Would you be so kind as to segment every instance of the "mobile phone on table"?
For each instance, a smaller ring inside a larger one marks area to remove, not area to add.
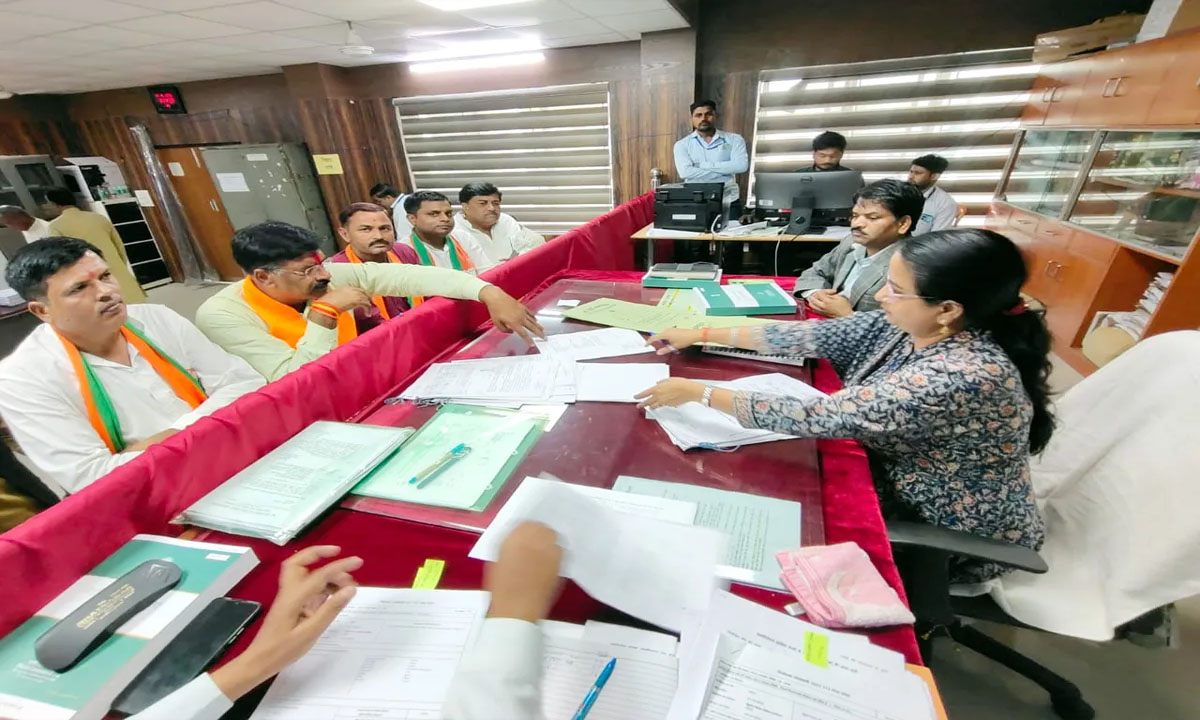
[[[210,602],[190,624],[181,631],[114,701],[112,711],[124,715],[131,715],[141,711],[193,680],[214,663],[261,611],[261,603],[221,597]]]

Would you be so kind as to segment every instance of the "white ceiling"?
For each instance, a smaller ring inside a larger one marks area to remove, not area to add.
[[[687,23],[666,0],[530,0],[452,12],[409,0],[0,0],[0,88],[17,93],[63,93],[278,72],[283,65],[318,62],[347,66],[472,56],[636,40],[645,32],[687,27]],[[377,53],[367,58],[346,57],[337,50],[346,41],[346,20]],[[429,0],[435,6],[467,5],[466,0]]]

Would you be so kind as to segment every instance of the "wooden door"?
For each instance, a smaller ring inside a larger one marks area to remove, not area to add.
[[[1149,123],[1155,125],[1200,125],[1200,31],[1192,31],[1154,41],[1148,44],[1157,46],[1155,56],[1169,68],[1164,77],[1150,108]]]
[[[1054,126],[1069,125],[1074,122],[1075,109],[1084,91],[1090,73],[1087,61],[1075,60],[1068,62],[1055,63],[1048,67],[1047,74],[1053,86],[1048,96],[1049,101],[1043,124]]]
[[[1101,53],[1095,56],[1090,67],[1089,76],[1075,110],[1072,124],[1094,127],[1105,126],[1127,126],[1144,124],[1148,119],[1151,106],[1157,96],[1169,62],[1169,57],[1161,57],[1154,46],[1148,51],[1136,45],[1119,50]]]
[[[244,274],[232,257],[231,242],[234,230],[199,151],[194,148],[160,148],[156,152],[173,185],[183,207],[189,225],[197,244],[208,262],[218,273],[223,280],[239,280]]]
[[[1022,126],[1037,126],[1043,124],[1049,112],[1053,93],[1057,86],[1055,80],[1050,74],[1051,66],[1047,66],[1042,73],[1036,77],[1030,91],[1030,98],[1023,110],[1020,120]]]
[[[1054,299],[1048,306],[1046,320],[1052,335],[1065,346],[1073,346],[1078,344],[1086,324],[1091,321],[1090,310],[1107,270],[1107,263],[1100,263],[1077,255],[1062,253],[1054,262],[1058,264],[1052,268],[1052,276],[1057,286],[1053,292]]]

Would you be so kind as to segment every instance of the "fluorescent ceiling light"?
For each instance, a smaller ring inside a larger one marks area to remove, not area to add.
[[[533,52],[502,56],[495,56],[484,58],[469,58],[409,64],[409,70],[414,73],[430,73],[465,70],[487,70],[503,67],[509,67],[536,63],[544,61],[545,57],[542,52]]]
[[[538,37],[522,37],[513,39],[478,42],[461,42],[449,44],[439,50],[407,54],[402,61],[411,63],[462,58],[470,58],[477,59],[485,56],[529,53],[546,49]]]
[[[530,2],[532,0],[418,0],[423,4],[439,10],[452,12],[519,4]]]

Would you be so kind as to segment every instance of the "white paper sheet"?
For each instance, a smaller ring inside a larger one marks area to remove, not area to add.
[[[576,395],[577,401],[637,403],[634,395],[651,387],[670,376],[669,367],[666,363],[576,363],[575,367],[577,380]]]
[[[243,173],[235,172],[230,173],[216,173],[216,177],[221,190],[225,192],[250,192],[246,179]]]
[[[497,559],[501,544],[515,526],[526,520],[541,522],[556,531],[565,550],[561,574],[576,581],[591,597],[643,620],[677,632],[694,617],[703,614],[718,582],[714,569],[725,553],[726,536],[708,529],[660,521],[615,511],[560,482],[526,477],[471,550],[470,557],[489,561]]]
[[[541,353],[562,359],[575,361],[646,353],[655,351],[652,347],[646,345],[646,338],[636,331],[622,328],[605,328],[596,330],[551,335],[545,340],[535,340],[536,345]]]
[[[604,643],[672,656],[676,656],[678,648],[678,639],[672,635],[628,626],[590,620],[585,623],[581,638],[588,641]]]
[[[559,365],[538,355],[530,355],[434,364],[400,395],[403,399],[487,400],[521,404],[557,401],[555,381],[559,374]],[[574,378],[572,373],[570,381],[573,390]]]
[[[825,720],[933,720],[935,713],[923,680],[908,672],[880,673],[873,672],[851,673],[807,662],[802,652],[741,644],[725,635],[719,647],[715,677],[702,720],[758,720],[764,716],[792,718],[819,717]]]
[[[896,673],[906,673],[903,655],[870,644],[865,636],[827,630],[718,589],[713,594],[702,623],[694,635],[685,635],[681,651],[679,690],[672,704],[667,720],[693,720],[699,716],[711,689],[720,660],[727,655],[721,648],[722,637],[730,639],[740,645],[753,645],[789,653],[799,653],[803,659],[811,635],[820,636],[828,644],[824,656],[828,667],[852,674],[866,672],[879,674],[881,678]]]
[[[305,720],[316,717],[352,720],[387,717],[440,717],[440,710],[464,650],[472,644],[484,617],[490,596],[480,591],[424,590],[363,587],[307,654],[280,674],[253,715],[254,720]]]
[[[169,171],[172,176],[185,176],[185,172],[183,167],[180,163],[176,162],[168,162]]]
[[[603,642],[593,642],[560,636],[551,636],[544,639],[544,654],[542,692],[544,718],[571,718],[607,662],[614,657],[617,661],[611,676],[588,715],[588,720],[662,720],[676,690],[678,660],[673,655]]]
[[[596,487],[568,484],[570,489],[617,511],[662,521],[679,523],[689,525],[693,524],[697,513],[697,503],[665,497],[657,497],[646,494],[638,494]]]
[[[729,535],[728,553],[718,571],[721,576],[731,580],[782,590],[786,589],[779,577],[780,569],[775,556],[778,551],[798,547],[801,539],[801,504],[797,502],[682,483],[667,482],[629,476],[618,476],[613,490],[687,502],[697,507],[693,524],[714,529]]]
[[[138,203],[141,207],[154,207],[154,203],[151,194],[145,190],[134,190],[133,192]]]

